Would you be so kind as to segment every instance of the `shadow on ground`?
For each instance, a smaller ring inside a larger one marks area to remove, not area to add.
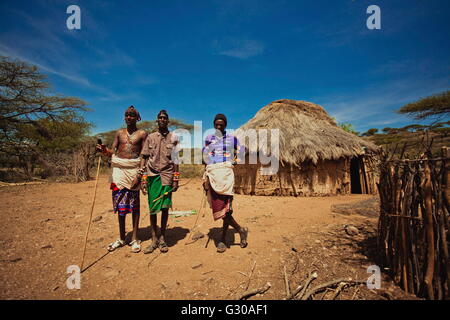
[[[171,247],[177,244],[180,240],[184,239],[189,232],[189,230],[185,228],[179,227],[175,227],[171,228],[169,227],[166,231],[166,242],[168,247]],[[137,236],[143,242],[151,239],[151,230],[150,226],[143,228],[139,228]],[[132,237],[132,233],[131,231],[126,234],[126,242],[130,242]],[[160,230],[158,227],[158,237],[160,234]]]
[[[231,246],[238,245],[240,240],[239,235],[237,231],[230,227],[227,232],[225,240],[226,240],[226,244],[227,248],[230,248]],[[207,236],[212,240],[213,240],[216,247],[221,240],[222,236],[222,228],[216,227],[210,229]]]

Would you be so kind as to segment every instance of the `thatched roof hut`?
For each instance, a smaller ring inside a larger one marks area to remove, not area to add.
[[[374,144],[345,131],[337,125],[321,106],[310,102],[284,99],[275,101],[259,110],[254,117],[236,131],[236,136],[251,154],[258,152],[259,146],[245,138],[249,129],[279,129],[279,154],[278,158],[280,166],[277,174],[267,176],[261,175],[262,164],[244,164],[236,166],[236,192],[247,194],[280,195],[317,195],[351,193],[353,186],[357,194],[356,180],[352,183],[352,171],[358,171],[360,187],[360,193],[376,193],[375,180],[369,172],[368,163],[368,155],[378,150]]]

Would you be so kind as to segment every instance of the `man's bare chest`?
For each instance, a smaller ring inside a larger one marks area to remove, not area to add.
[[[119,136],[119,148],[122,149],[135,150],[136,148],[140,148],[142,145],[142,136],[139,131],[136,131],[131,134],[127,132],[121,133]]]

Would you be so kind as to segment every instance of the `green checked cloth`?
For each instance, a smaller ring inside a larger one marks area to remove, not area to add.
[[[161,177],[159,176],[148,176],[147,181],[147,187],[149,208],[150,214],[157,214],[161,209],[168,208],[172,208],[172,187],[167,185],[168,186],[163,186],[161,181]],[[154,202],[153,201],[161,196],[168,191],[168,194],[164,196],[160,199]]]

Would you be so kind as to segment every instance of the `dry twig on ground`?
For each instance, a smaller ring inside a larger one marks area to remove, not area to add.
[[[285,285],[286,291],[286,297],[289,298],[291,296],[290,291],[289,281],[287,275],[286,268],[285,264],[283,268],[284,274]]]
[[[312,296],[317,293],[327,288],[335,286],[341,284],[339,283],[344,283],[344,285],[348,286],[366,283],[366,281],[360,280],[352,280],[342,279],[341,277],[341,279],[330,281],[317,286],[315,288],[311,289],[303,295],[300,299],[301,300],[307,300]]]
[[[315,280],[318,276],[317,271],[316,273],[315,271],[311,273],[305,282],[303,288],[298,295],[299,296],[293,297],[299,300],[302,299],[302,298],[311,282]]]
[[[258,294],[262,294],[266,292],[266,291],[270,289],[271,285],[268,281],[263,287],[249,291],[240,296],[237,300],[245,300],[254,295]]]
[[[249,290],[248,289],[251,279],[252,275],[256,265],[256,260],[255,260],[249,276],[247,284],[245,290]]]

